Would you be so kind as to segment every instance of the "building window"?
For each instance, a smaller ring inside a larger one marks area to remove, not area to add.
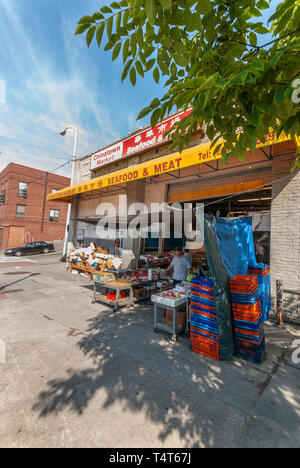
[[[18,196],[20,197],[24,197],[22,198],[27,199],[28,191],[28,184],[23,182],[19,182]]]
[[[50,214],[49,221],[52,222],[58,222],[59,218],[59,211],[57,210],[50,210]]]
[[[16,218],[20,219],[24,219],[25,217],[25,211],[26,207],[23,205],[16,205]]]

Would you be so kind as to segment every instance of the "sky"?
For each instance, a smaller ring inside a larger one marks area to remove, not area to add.
[[[95,151],[123,137],[142,124],[135,121],[140,110],[148,105],[154,97],[160,97],[163,93],[163,87],[154,83],[151,74],[146,75],[145,79],[138,78],[136,86],[132,87],[128,80],[121,84],[122,59],[111,62],[111,54],[98,49],[95,40],[89,50],[86,45],[84,36],[73,36],[78,21],[83,15],[92,14],[108,2],[99,0],[0,0],[0,172],[8,163],[13,162],[50,171],[70,161],[73,148],[73,138],[71,134],[62,137],[58,134],[69,125],[79,127],[78,157],[80,157]],[[71,175],[71,169],[68,165],[56,172],[63,175]],[[2,100],[4,85],[6,89],[6,100]],[[278,4],[278,0],[273,0],[273,8]]]
[[[83,156],[99,149],[126,135],[141,125],[136,119],[140,110],[162,93],[162,88],[153,82],[150,75],[145,80],[139,79],[135,88],[127,81],[121,85],[122,59],[111,63],[111,55],[100,50],[94,42],[88,50],[84,36],[73,36],[78,20],[84,15],[93,13],[107,2],[96,0],[5,0],[0,0],[0,77],[2,88],[4,81],[6,88],[6,103],[0,102],[0,172],[10,161],[45,170],[52,170],[70,160],[73,149],[73,138],[72,133],[63,138],[58,134],[69,125],[79,127],[78,156]],[[65,175],[70,174],[70,167],[57,172]]]

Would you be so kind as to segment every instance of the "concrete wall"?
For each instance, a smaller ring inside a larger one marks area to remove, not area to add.
[[[276,285],[276,280],[283,280],[284,290],[284,310],[286,319],[295,322],[300,323],[300,213],[300,170],[290,173],[295,160],[295,156],[278,159],[273,161],[273,180],[272,199],[271,222],[271,265],[272,285],[273,305],[275,306]]]

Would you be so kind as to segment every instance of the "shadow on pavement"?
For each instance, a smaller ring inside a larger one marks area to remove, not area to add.
[[[217,362],[193,353],[188,339],[183,338],[176,344],[171,344],[168,339],[153,334],[151,327],[152,319],[149,315],[149,307],[141,305],[131,313],[114,312],[106,309],[90,320],[88,330],[77,344],[83,354],[93,359],[94,366],[80,371],[68,369],[66,378],[49,381],[47,389],[39,395],[39,399],[32,409],[44,417],[68,409],[82,416],[99,389],[105,390],[105,400],[99,408],[99,416],[102,409],[107,409],[118,403],[121,407],[134,413],[143,412],[149,420],[160,427],[159,439],[164,442],[169,435],[176,431],[187,447],[199,446],[199,440],[203,446],[213,446],[222,445],[218,437],[218,425],[230,442],[235,437],[246,437],[241,428],[245,424],[243,410],[238,409],[238,405],[248,404],[252,397],[248,411],[259,397],[259,385],[251,383],[247,380],[251,372],[255,379],[259,373],[264,382],[268,378],[268,374],[249,368],[245,361]],[[277,399],[284,400],[290,411],[295,411],[295,406],[286,391],[286,385],[278,385],[274,391]],[[241,401],[225,405],[221,398],[232,398],[233,402],[238,394]],[[236,413],[235,427],[230,426]],[[218,399],[213,399],[211,395],[216,395]]]

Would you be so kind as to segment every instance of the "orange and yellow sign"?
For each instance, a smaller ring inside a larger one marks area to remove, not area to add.
[[[155,176],[192,166],[202,164],[214,160],[222,159],[221,153],[223,145],[215,155],[211,148],[211,141],[197,146],[186,149],[181,153],[177,152],[172,154],[151,160],[141,164],[130,167],[78,184],[48,195],[47,201],[60,201],[69,202],[73,196],[83,193],[103,188],[130,182],[141,179]],[[275,132],[271,130],[267,136],[265,142],[257,141],[257,149],[290,139],[289,137],[284,136],[279,139],[276,138]]]

